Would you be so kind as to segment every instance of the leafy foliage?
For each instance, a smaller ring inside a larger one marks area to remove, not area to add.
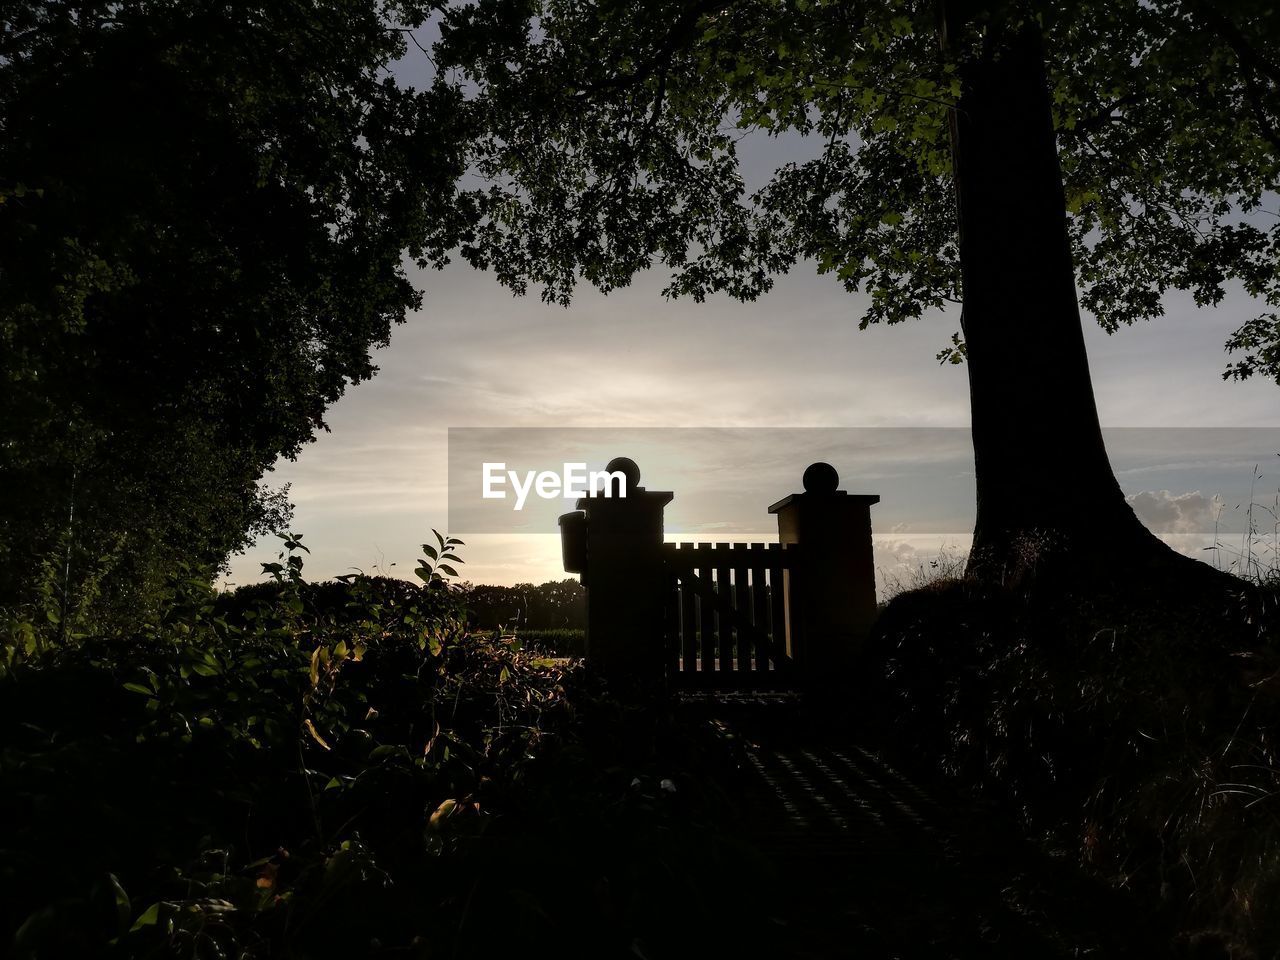
[[[369,354],[420,300],[404,272],[404,252],[422,263],[441,262],[457,220],[443,207],[463,164],[454,144],[455,96],[443,89],[419,93],[397,85],[386,69],[406,48],[395,23],[417,15],[403,4],[379,1],[227,4],[160,0],[68,4],[21,0],[6,9],[0,47],[0,441],[0,605],[32,601],[46,561],[56,564],[63,609],[91,608],[95,593],[122,616],[144,608],[176,559],[213,567],[254,535],[287,524],[287,502],[257,484],[279,456],[293,456],[323,425],[324,408],[375,371]]]
[[[219,597],[199,578],[174,577],[163,617],[137,633],[93,636],[10,657],[0,680],[0,818],[25,825],[0,842],[0,874],[9,893],[0,906],[0,934],[16,957],[507,956],[519,951],[594,959],[632,942],[690,944],[680,922],[693,910],[720,917],[751,901],[753,874],[719,833],[725,806],[705,775],[725,759],[665,713],[617,704],[574,664],[523,651],[519,644],[466,629],[457,588],[359,576],[320,585],[304,581],[302,537],[286,533],[268,582]]]
[[[1228,607],[1204,601],[1203,594],[1171,584],[1118,584],[1109,592],[1065,596],[1015,592],[968,580],[942,580],[892,600],[877,626],[864,679],[866,719],[897,755],[936,770],[1010,813],[1028,834],[1046,839],[1057,852],[1145,899],[1149,910],[1205,951],[1219,943],[1222,955],[1274,954],[1280,933],[1268,905],[1280,890],[1280,825],[1274,807],[1280,785],[1280,755],[1274,737],[1280,709],[1276,696],[1280,602],[1274,588],[1241,591]]]
[[[446,578],[459,576],[456,569],[449,564],[460,564],[464,562],[452,551],[465,544],[462,540],[455,538],[447,538],[434,529],[432,531],[437,541],[437,546],[422,543],[422,550],[427,556],[421,559],[414,573],[428,586],[446,583]]]
[[[584,629],[586,617],[585,589],[576,578],[567,579],[540,584],[520,583],[509,587],[466,583],[459,585],[464,595],[469,623],[479,629],[502,629],[524,633],[528,630]]]
[[[947,114],[959,98],[966,60],[980,55],[992,22],[1032,22],[1042,34],[1082,302],[1106,330],[1160,315],[1167,290],[1189,291],[1200,304],[1218,304],[1232,284],[1274,307],[1280,302],[1280,221],[1266,211],[1280,176],[1280,68],[1271,53],[1280,43],[1276,20],[1265,2],[1002,2],[962,4],[969,28],[939,44],[940,4],[904,0],[624,4],[520,1],[457,4],[445,14],[436,61],[460,72],[482,131],[471,159],[488,184],[471,192],[484,221],[462,251],[518,291],[533,283],[547,300],[566,301],[579,277],[607,291],[657,262],[673,270],[670,295],[755,297],[802,258],[871,298],[862,324],[912,319],[961,295]],[[1227,375],[1279,377],[1274,321],[1254,321],[1227,344],[1242,353]],[[744,173],[754,142],[783,136],[808,158],[782,163],[762,187],[748,197]],[[939,356],[954,363],[964,356],[959,341]]]

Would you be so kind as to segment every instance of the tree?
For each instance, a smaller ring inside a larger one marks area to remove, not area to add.
[[[419,15],[391,0],[278,0],[230,4],[203,0],[20,0],[6,8],[0,40],[0,511],[0,607],[30,601],[40,584],[64,607],[81,605],[96,591],[129,609],[175,561],[214,566],[258,531],[287,517],[286,504],[258,482],[279,456],[293,457],[323,424],[323,412],[346,388],[374,373],[370,353],[420,300],[404,273],[404,253],[424,264],[438,261],[453,242],[452,185],[464,169],[454,133],[456,95],[446,90],[412,91],[396,83],[387,68],[407,47],[399,22]]]
[[[961,331],[938,359],[968,364],[978,491],[972,570],[1002,575],[1017,566],[1028,542],[1048,543],[1050,554],[1070,560],[1099,527],[1121,557],[1166,567],[1179,561],[1137,521],[1113,476],[1099,428],[1076,298],[1108,330],[1160,315],[1166,290],[1190,291],[1200,305],[1217,304],[1234,282],[1273,309],[1280,305],[1280,219],[1265,219],[1262,203],[1277,186],[1280,136],[1280,23],[1263,0],[1068,0],[847,0],[686,0],[652,3],[490,0],[449,9],[435,51],[442,86],[459,84],[481,129],[471,162],[488,183],[470,192],[482,219],[461,252],[521,293],[533,283],[549,301],[566,302],[579,277],[607,292],[657,263],[671,270],[669,295],[757,297],[776,275],[805,259],[872,301],[860,324],[905,322],[952,301],[962,303]],[[810,154],[778,168],[765,188],[746,198],[736,142],[745,133],[802,136]],[[1225,376],[1280,375],[1280,314],[1271,312],[1243,325],[1227,344],[1238,356]]]

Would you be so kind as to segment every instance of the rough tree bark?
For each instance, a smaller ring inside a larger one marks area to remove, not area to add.
[[[1101,434],[1078,307],[1062,177],[1058,159],[1042,44],[1037,26],[1007,28],[988,22],[980,54],[964,62],[961,97],[950,118],[958,214],[963,293],[962,328],[967,351],[977,489],[977,515],[969,571],[983,578],[1016,576],[1030,564],[1052,563],[1057,571],[1081,566],[1105,544],[1107,554],[1147,567],[1186,566],[1182,558],[1147,530],[1130,508],[1111,468]],[[948,4],[940,21],[944,48],[955,43],[968,27],[958,4]],[[1211,576],[1211,567],[1191,561]]]

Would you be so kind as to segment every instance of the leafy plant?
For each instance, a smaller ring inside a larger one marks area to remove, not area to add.
[[[421,545],[425,557],[421,558],[414,572],[428,586],[447,583],[447,578],[458,578],[458,572],[449,563],[464,563],[451,549],[465,545],[461,539],[447,538],[433,528],[432,532],[436,538],[438,547],[425,543]]]
[[[991,802],[1058,855],[1085,865],[1098,876],[1145,899],[1146,907],[1192,943],[1217,944],[1221,955],[1273,955],[1280,940],[1280,927],[1266,907],[1280,891],[1280,754],[1277,750],[1280,602],[1273,588],[1256,589],[1240,581],[1236,604],[1227,606],[1178,582],[1141,586],[1120,578],[1107,590],[1053,597],[955,578],[901,594],[883,611],[861,672],[865,729],[921,776],[941,777]]]
[[[665,714],[645,714],[611,701],[578,664],[548,658],[513,638],[467,629],[459,590],[444,570],[418,584],[359,574],[317,585],[303,578],[303,537],[288,532],[264,582],[219,596],[195,571],[174,569],[164,609],[146,628],[45,645],[18,629],[23,662],[0,678],[0,821],[25,825],[0,844],[0,876],[12,894],[0,902],[0,937],[17,957],[425,956],[484,957],[524,951],[594,959],[643,933],[680,941],[665,919],[694,901],[720,911],[751,898],[721,878],[704,882],[724,900],[699,898],[690,888],[707,871],[721,870],[720,800],[689,771],[709,768],[686,731]],[[438,536],[437,565],[458,563],[456,539]],[[689,878],[683,885],[640,881],[669,871]],[[663,779],[680,784],[679,794],[656,787]]]

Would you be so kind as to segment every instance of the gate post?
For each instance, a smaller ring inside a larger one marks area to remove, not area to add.
[[[586,591],[587,613],[586,648],[588,662],[617,687],[657,688],[664,682],[666,672],[664,622],[668,585],[662,554],[664,506],[674,498],[673,492],[651,491],[639,486],[640,470],[630,458],[615,458],[605,469],[625,475],[625,496],[617,496],[615,490],[597,492],[576,501],[581,514],[567,514],[560,519],[567,571],[580,573]],[[581,550],[571,540],[576,537],[580,542]]]
[[[834,467],[820,461],[808,467],[803,476],[804,493],[792,494],[769,507],[769,512],[778,516],[779,542],[786,548],[793,546],[798,550],[797,563],[785,573],[784,584],[788,649],[804,686],[813,692],[831,692],[844,681],[860,647],[864,644],[876,614],[870,507],[881,499],[878,495],[851,495],[837,488],[840,480]]]

